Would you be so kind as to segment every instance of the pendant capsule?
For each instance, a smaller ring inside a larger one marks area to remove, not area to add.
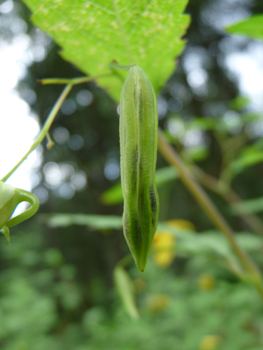
[[[121,179],[124,201],[123,224],[124,235],[139,270],[144,271],[152,241],[157,228],[158,220],[159,206],[158,195],[155,182],[155,175],[157,152],[158,136],[157,132],[158,124],[158,116],[156,98],[152,85],[145,73],[139,66],[135,65],[129,68],[129,72],[122,89],[120,105],[120,137],[121,159]]]

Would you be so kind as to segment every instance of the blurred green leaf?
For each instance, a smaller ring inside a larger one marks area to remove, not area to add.
[[[160,187],[165,184],[171,181],[178,179],[178,174],[174,167],[170,166],[169,167],[165,167],[157,169],[156,172],[156,183],[157,187]]]
[[[60,284],[56,286],[55,291],[56,294],[64,308],[69,310],[73,310],[77,308],[80,304],[82,300],[80,291],[78,287],[74,282],[70,281],[70,282],[66,281],[64,282],[60,282]]]
[[[66,0],[61,1],[53,0],[23,0],[33,12],[32,19],[35,25],[48,33],[63,49],[61,53],[63,58],[73,63],[86,74],[94,76],[99,74],[111,72],[107,65],[115,59],[119,64],[124,65],[135,63],[139,65],[144,69],[156,92],[161,88],[174,71],[175,67],[175,59],[183,50],[185,43],[181,38],[185,33],[190,21],[189,15],[182,14],[188,2],[187,0],[167,1],[159,0],[148,2],[138,0],[134,1],[129,0],[123,1],[94,1],[90,2]],[[119,70],[114,76],[100,79],[99,83],[115,100],[119,101],[122,84],[127,73]]]
[[[82,214],[72,214],[66,213],[64,214],[41,215],[42,219],[46,222],[48,226],[53,228],[56,227],[66,227],[72,225],[82,225],[90,227],[94,229],[120,229],[122,226],[122,218],[117,216],[90,215]]]
[[[254,147],[246,151],[246,150],[238,157],[231,163],[231,170],[235,175],[240,173],[243,171],[247,168],[262,162],[263,160],[263,151],[258,150]]]
[[[157,231],[168,231],[177,237],[177,250],[184,253],[191,254],[207,253],[211,254],[215,253],[219,256],[234,256],[226,240],[219,231],[213,230],[203,232],[198,234],[194,231],[172,227],[163,222],[159,222],[158,225]],[[114,216],[93,215],[77,214],[53,214],[51,215],[42,215],[42,218],[46,220],[47,225],[50,227],[65,227],[71,225],[84,225],[98,230],[103,229],[122,229],[122,217]],[[261,246],[263,241],[261,237],[253,236],[249,235],[251,244],[248,248],[252,250],[256,250]],[[236,239],[240,242],[241,246],[246,239],[243,238],[247,235],[244,233],[238,233]]]
[[[178,254],[194,256],[199,255],[204,255],[209,259],[217,261],[220,263],[229,262],[238,266],[238,262],[227,241],[220,231],[214,230],[205,231],[201,233],[197,233],[187,230],[183,230],[172,228],[164,223],[158,223],[158,231],[168,231],[177,237],[176,246],[176,251]],[[252,235],[249,233],[242,232],[236,234],[236,239],[242,248],[248,251],[259,251],[263,246],[263,239],[260,237]]]
[[[213,231],[203,232],[202,234],[198,234],[194,232],[183,230],[175,229],[162,223],[158,225],[158,229],[169,231],[177,237],[176,246],[176,251],[179,253],[184,253],[192,255],[199,254],[213,254],[219,256],[225,256],[225,257],[233,255],[229,246],[224,237],[217,231]]]
[[[122,192],[121,183],[117,183],[117,184],[113,186],[102,194],[101,196],[101,200],[103,204],[108,205],[112,205],[121,203],[123,200],[123,196]],[[174,167],[169,166],[171,167],[167,167],[161,168],[156,170],[156,183],[157,187],[159,187],[165,184],[178,178],[178,175]]]
[[[225,28],[228,33],[233,34],[247,36],[254,39],[258,39],[263,40],[263,14],[258,14],[260,15],[254,15],[248,18]]]
[[[109,189],[102,193],[101,198],[101,202],[106,205],[110,205],[119,204],[123,202],[123,194],[122,190],[121,183],[118,183],[113,186],[109,188]]]
[[[45,257],[47,264],[51,266],[52,267],[56,268],[62,265],[62,264],[64,260],[62,253],[57,249],[53,248],[49,248],[45,253]]]
[[[186,155],[187,153],[187,157],[191,159],[191,160],[197,162],[206,159],[209,153],[209,151],[208,147],[203,146],[199,145],[201,146],[190,147],[186,149],[185,150]]]
[[[60,272],[47,279],[46,272],[53,272],[53,268],[46,269],[44,249],[42,240],[45,234],[27,231],[14,235],[11,246],[0,245],[1,255],[5,262],[0,275],[1,288],[0,309],[0,319],[4,320],[0,329],[0,340],[4,350],[23,350],[27,349],[42,350],[50,349],[59,350],[69,349],[82,350],[108,349],[121,350],[140,349],[141,344],[148,344],[150,350],[170,350],[176,342],[178,349],[193,350],[199,345],[204,337],[210,334],[224,335],[222,343],[218,349],[253,349],[262,348],[261,330],[263,326],[262,314],[263,308],[259,295],[251,286],[231,278],[229,274],[199,254],[195,254],[186,264],[182,274],[174,273],[174,268],[158,269],[150,257],[146,271],[142,274],[134,268],[129,271],[132,279],[128,276],[128,285],[136,281],[144,286],[143,292],[137,294],[136,298],[140,307],[140,319],[135,323],[126,315],[120,302],[116,301],[112,288],[101,287],[101,302],[93,300],[91,290],[93,285],[85,281],[80,287],[72,279],[73,275],[65,276],[68,281],[61,281]],[[261,245],[261,238],[247,234],[237,233],[238,238],[244,248],[251,251],[258,250]],[[38,254],[42,262],[37,266],[23,266],[21,260],[27,250]],[[208,291],[200,288],[199,280],[205,272],[214,279],[214,287]],[[158,312],[153,313],[152,308],[158,309],[161,298],[166,298],[169,302],[165,308]],[[205,246],[210,245],[213,240],[213,231],[205,232],[211,235]],[[191,232],[182,232],[177,235],[186,238]],[[130,285],[125,297],[131,292],[134,300],[133,289]],[[198,238],[202,233],[192,233]],[[96,287],[94,293],[99,293]],[[259,238],[259,242],[253,239]]]
[[[197,118],[193,118],[186,122],[186,126],[187,130],[193,130],[191,129],[198,130],[212,130],[216,129],[221,120],[219,118],[207,117],[199,118],[201,117],[195,117]]]
[[[255,122],[259,122],[263,120],[263,115],[262,113],[250,112],[245,112],[247,113],[243,113],[241,114],[242,122],[245,124],[247,124]]]
[[[207,117],[200,118],[200,117],[193,118],[188,121],[184,123],[186,131],[191,130],[214,130],[223,134],[228,132],[232,129],[237,127],[241,127],[248,124],[255,122],[259,122],[263,120],[263,113],[249,112],[238,114],[234,111],[232,112],[236,114],[228,119],[227,118]],[[249,103],[248,97],[241,96],[236,99],[232,101],[231,106],[232,109],[236,109],[238,110],[244,108],[245,104]],[[171,138],[169,142],[172,142]]]
[[[119,295],[124,307],[131,318],[136,319],[140,318],[139,317],[139,313],[136,305],[135,300],[132,281],[128,273],[126,272],[124,268],[120,266],[116,266],[114,270],[114,281]]]
[[[251,145],[246,145],[248,146],[244,147],[240,155],[234,159],[227,170],[228,171],[235,175],[236,175],[242,172],[248,167],[255,165],[263,161],[263,139],[261,138],[255,142]],[[227,147],[228,149],[231,147]]]
[[[231,208],[231,214],[237,216],[239,216],[241,211],[245,210],[243,211],[249,210],[249,212],[254,213],[262,212],[263,210],[263,197],[258,197],[260,198],[256,198],[247,200],[243,200],[242,203],[240,203],[232,204],[230,208]]]
[[[240,111],[248,106],[250,103],[251,102],[249,97],[245,96],[238,96],[230,102],[230,108],[236,110],[236,111]]]

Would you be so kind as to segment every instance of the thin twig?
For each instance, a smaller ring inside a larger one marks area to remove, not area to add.
[[[17,169],[26,159],[29,155],[43,140],[46,136],[46,135],[54,120],[56,115],[65,99],[72,88],[73,84],[67,84],[56,103],[50,113],[40,133],[34,143],[33,143],[28,151],[23,157],[10,171],[1,181],[5,182]]]
[[[40,133],[37,138],[28,151],[18,163],[12,168],[8,174],[3,177],[1,181],[5,182],[17,169],[27,158],[32,151],[41,143],[46,136],[51,143],[48,145],[52,147],[52,141],[49,136],[49,130],[62,104],[68,95],[74,85],[96,80],[97,78],[101,78],[113,75],[109,73],[110,74],[103,74],[95,76],[89,77],[84,77],[69,79],[64,79],[56,78],[39,80],[43,85],[50,84],[67,84],[48,116],[46,121]]]
[[[55,84],[63,84],[61,85],[69,84],[74,85],[81,84],[87,82],[96,80],[96,79],[105,77],[112,76],[112,73],[106,73],[108,74],[103,74],[95,76],[89,77],[85,76],[71,79],[57,78],[51,78],[38,80],[38,82],[42,84],[42,85]]]

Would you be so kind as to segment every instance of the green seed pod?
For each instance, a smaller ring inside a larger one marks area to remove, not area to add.
[[[124,229],[124,235],[139,270],[144,271],[153,237],[157,229],[159,208],[158,201],[158,196],[155,181],[155,174],[157,151],[157,137],[158,117],[156,99],[153,88],[148,78],[142,69],[138,65],[130,66],[129,72],[122,89],[120,105],[120,135],[121,157],[121,179],[124,201],[123,225]]]

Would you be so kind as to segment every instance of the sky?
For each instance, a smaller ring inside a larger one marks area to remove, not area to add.
[[[11,43],[1,39],[0,44],[0,123],[1,127],[0,160],[0,180],[8,173],[24,155],[27,152],[40,130],[37,116],[33,114],[27,102],[20,98],[16,88],[18,81],[25,76],[28,67],[32,62],[34,57],[30,53],[30,47],[32,44],[29,37],[21,30],[20,34],[16,35]],[[31,154],[28,158],[8,180],[7,183],[19,188],[30,191],[36,183],[35,174],[34,170],[40,166],[41,162],[41,148]],[[7,14],[13,10],[13,2],[9,0],[0,5],[0,13]],[[16,213],[22,211],[25,206],[23,203]]]
[[[0,42],[0,49],[0,117],[1,125],[0,166],[0,179],[13,168],[13,167],[23,156],[27,152],[40,130],[37,116],[33,115],[28,104],[22,99],[19,96],[15,89],[19,79],[25,74],[26,64],[24,57],[29,44],[27,35],[21,35],[11,44]],[[31,189],[29,172],[30,173],[31,168],[41,164],[36,164],[37,152],[35,151],[30,156],[11,178],[8,182],[13,185],[27,190]]]

